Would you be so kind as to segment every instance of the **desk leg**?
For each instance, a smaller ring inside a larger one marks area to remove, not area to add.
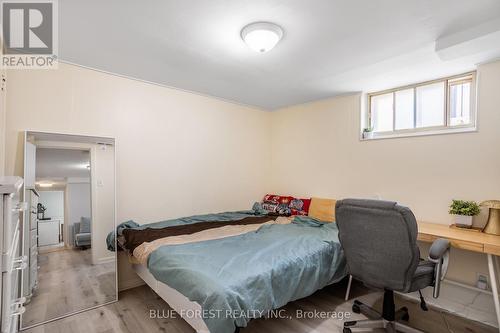
[[[487,254],[490,279],[492,290],[494,302],[496,313],[497,318],[497,322],[499,325],[499,333],[500,331],[500,303],[499,299],[497,282],[496,271],[496,265],[494,261],[495,259],[492,254]]]
[[[351,276],[353,275],[349,275],[348,285],[347,288],[345,296],[345,301],[348,301],[349,299],[351,286],[353,277]]]

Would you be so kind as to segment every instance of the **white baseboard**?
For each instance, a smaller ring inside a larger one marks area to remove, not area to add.
[[[433,288],[425,288],[422,292],[425,298],[426,302],[430,305],[440,309],[468,319],[477,321],[495,327],[499,325],[497,321],[492,294],[491,291],[479,289],[465,284],[445,279],[441,285],[440,297],[435,300],[432,296]],[[418,292],[407,294],[400,293],[400,296],[419,301],[419,297]]]
[[[119,281],[118,290],[121,291],[122,291],[135,288],[146,284],[145,283],[142,279],[141,280],[138,276],[137,279],[131,279],[123,281]]]
[[[458,282],[451,280],[445,279],[444,282],[450,284],[455,285],[459,287],[465,288],[475,292],[483,293],[492,296],[493,294],[491,290],[486,290],[480,289],[474,286],[472,286],[459,282]],[[500,297],[500,292],[499,295]]]

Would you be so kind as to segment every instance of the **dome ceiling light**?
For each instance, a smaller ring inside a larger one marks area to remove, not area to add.
[[[279,26],[273,23],[267,22],[255,22],[249,24],[242,29],[241,33],[241,37],[246,44],[253,50],[260,53],[264,53],[267,52],[276,46],[277,43],[282,39],[283,35],[283,29]]]

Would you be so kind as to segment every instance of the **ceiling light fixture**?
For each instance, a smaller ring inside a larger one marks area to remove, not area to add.
[[[89,163],[77,163],[79,164],[74,164],[73,163],[72,168],[79,169],[89,169]]]
[[[264,53],[267,52],[276,46],[277,43],[282,39],[283,35],[283,29],[279,26],[273,23],[267,22],[254,22],[244,27],[241,32],[241,37],[246,44],[253,50],[260,53]]]
[[[53,186],[53,184],[51,183],[39,183],[38,185],[43,188],[49,188]]]

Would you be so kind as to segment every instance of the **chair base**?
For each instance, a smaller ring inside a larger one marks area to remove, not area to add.
[[[346,323],[353,323],[353,325],[348,327],[344,326],[343,333],[367,332],[367,330],[372,329],[383,329],[389,333],[395,333],[399,332],[404,333],[426,333],[422,331],[411,327],[400,322],[395,322],[397,321],[390,322],[383,319],[378,319],[376,320],[367,320],[348,322]]]
[[[383,329],[387,332],[394,333],[398,332],[407,333],[425,333],[422,331],[411,327],[405,324],[409,319],[408,309],[404,307],[394,312],[393,294],[391,291],[387,291],[384,295],[384,306],[383,315],[367,305],[355,300],[352,308],[353,312],[362,314],[369,318],[368,320],[350,321],[344,323],[343,333],[366,332],[371,329]]]

